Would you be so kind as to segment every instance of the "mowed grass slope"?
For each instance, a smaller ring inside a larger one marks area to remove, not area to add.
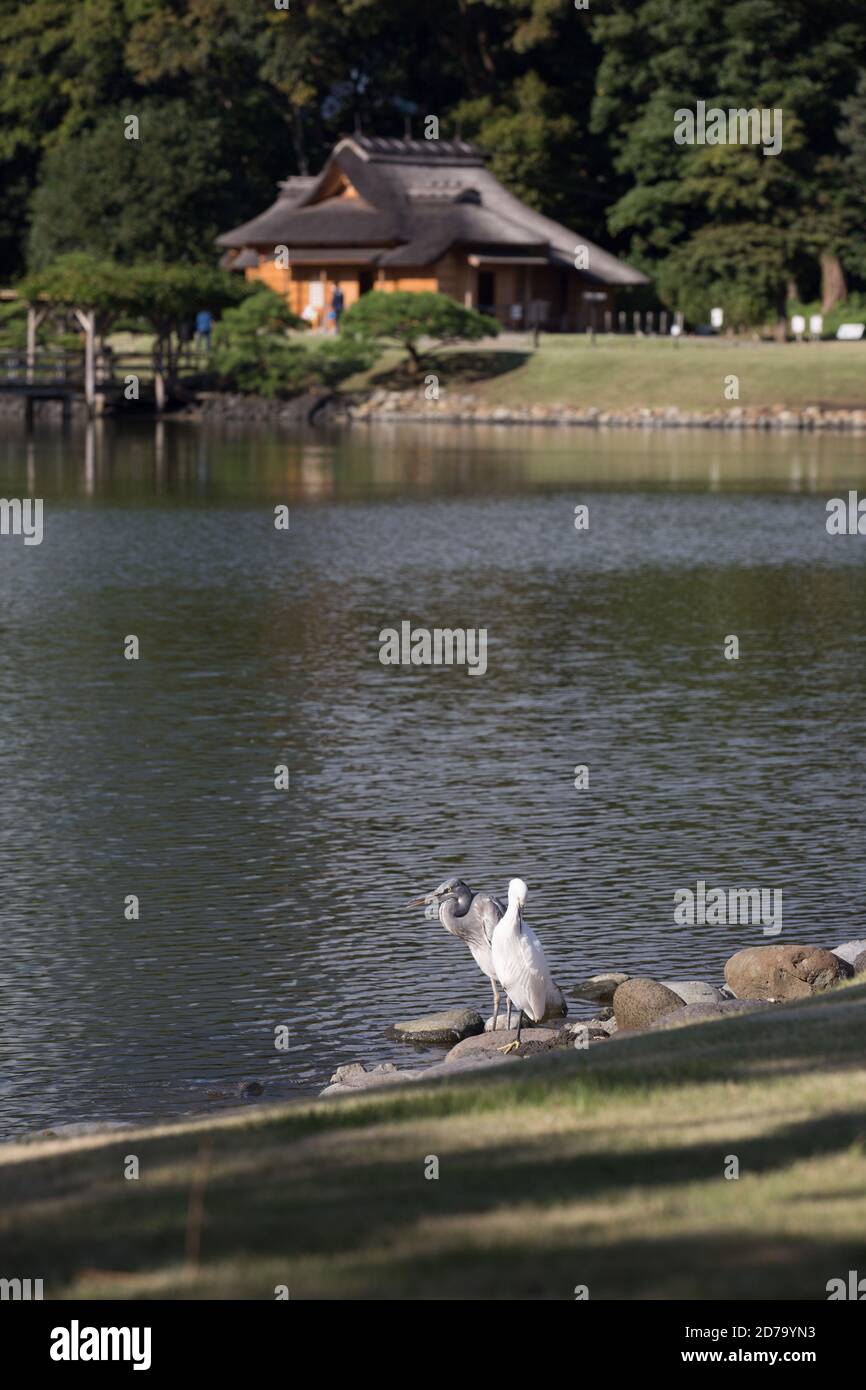
[[[826,1298],[826,1281],[866,1267],[866,984],[855,984],[797,1005],[603,1043],[586,1054],[571,1050],[515,1063],[484,1076],[294,1106],[257,1108],[160,1129],[74,1141],[0,1148],[0,1240],[5,1277],[44,1277],[46,1297],[272,1297],[278,1284],[296,1298],[571,1299],[576,1285],[588,1285],[591,1298]],[[190,1267],[184,1256],[192,1188],[209,1153],[199,1265]],[[140,1161],[140,1179],[124,1180],[124,1159],[134,1153]],[[739,1159],[739,1180],[723,1176],[731,1155]],[[439,1180],[425,1179],[425,1163],[439,1159]]]
[[[675,407],[687,411],[782,407],[866,408],[866,342],[781,344],[721,340],[703,341],[600,336],[593,347],[586,335],[542,335],[538,351],[520,347],[446,350],[429,359],[425,370],[436,371],[438,362],[445,388],[475,395],[480,403],[516,408],[557,404],[568,407],[596,407],[601,410]],[[401,354],[389,351],[371,372],[348,383],[351,388],[388,383]],[[739,400],[725,399],[725,378],[733,374],[739,377]]]

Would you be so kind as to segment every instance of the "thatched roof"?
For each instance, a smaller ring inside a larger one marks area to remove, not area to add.
[[[454,245],[474,253],[540,257],[562,269],[574,269],[575,248],[587,246],[589,266],[582,274],[597,283],[622,286],[648,283],[645,276],[576,232],[534,211],[508,192],[488,170],[481,153],[468,142],[385,139],[355,135],[340,140],[318,178],[292,177],[281,184],[279,198],[263,214],[217,238],[223,248],[253,248],[272,255],[274,246],[286,245],[292,253],[353,247],[369,250],[368,265],[420,267],[430,266]],[[337,193],[347,183],[354,193],[350,198]]]

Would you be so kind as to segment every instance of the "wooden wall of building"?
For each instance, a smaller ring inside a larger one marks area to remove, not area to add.
[[[470,265],[466,254],[452,249],[433,266],[439,291],[451,297],[461,304],[475,305],[477,297],[477,278],[475,269]]]
[[[478,308],[479,273],[488,268],[494,275],[495,311],[500,324],[517,328],[528,326],[531,301],[541,301],[551,306],[545,325],[551,330],[583,331],[590,325],[592,305],[583,299],[583,290],[600,288],[572,271],[543,266],[472,266],[467,252],[452,249],[431,268],[377,268],[369,272],[375,290],[438,291],[469,307]],[[262,256],[259,266],[245,271],[248,279],[261,281],[286,299],[293,312],[301,315],[310,302],[310,283],[316,281],[325,283],[325,305],[318,322],[325,322],[333,283],[341,285],[347,310],[360,296],[360,270],[355,267],[329,264],[326,259],[316,265],[291,265],[288,270],[277,267],[271,257]],[[597,328],[603,328],[605,310],[613,307],[613,295],[608,291],[605,301],[595,304]],[[523,318],[515,320],[510,315],[514,303],[523,306]]]
[[[426,269],[416,270],[408,268],[393,269],[381,268],[376,273],[375,288],[387,292],[396,290],[417,292],[430,291],[436,291],[438,287],[437,276]]]
[[[319,316],[324,320],[329,307],[333,284],[338,284],[343,292],[346,310],[360,298],[361,271],[354,267],[329,264],[326,259],[316,265],[290,265],[289,269],[277,268],[272,258],[263,256],[258,267],[248,268],[245,272],[247,279],[260,281],[285,298],[293,312],[301,315],[310,302],[310,284],[315,281],[325,284],[325,312]],[[437,275],[427,270],[409,270],[372,269],[369,273],[373,288],[384,291],[403,290],[416,291],[435,290],[439,287]]]

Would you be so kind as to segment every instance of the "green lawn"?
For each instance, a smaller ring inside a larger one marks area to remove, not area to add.
[[[518,345],[506,352],[494,349],[444,351],[431,360],[429,371],[440,371],[445,388],[474,394],[480,402],[517,408],[535,405],[593,406],[603,410],[636,407],[674,407],[697,411],[728,410],[733,406],[756,407],[821,405],[831,407],[866,408],[866,342],[782,344],[720,340],[686,340],[598,337],[594,347],[585,335],[542,335],[538,351]],[[399,359],[399,352],[389,352],[366,377],[353,379],[349,384],[353,388],[387,379]],[[725,378],[733,374],[739,377],[739,400],[725,400]],[[449,371],[449,359],[457,361],[466,370]],[[485,363],[491,375],[484,377]]]
[[[866,983],[819,998],[741,1017],[601,1043],[586,1054],[570,1050],[516,1063],[485,1076],[305,1105],[255,1108],[158,1130],[0,1148],[0,1235],[6,1276],[44,1277],[46,1296],[273,1298],[276,1285],[287,1285],[292,1298],[572,1298],[575,1285],[587,1284],[592,1298],[826,1298],[826,1282],[866,1263]],[[203,1144],[210,1147],[199,1267],[189,1267],[184,1256],[191,1184],[202,1163]],[[140,1180],[123,1179],[124,1158],[134,1153],[140,1160]],[[425,1160],[439,1157],[439,1180],[424,1179]],[[739,1180],[723,1177],[730,1155],[739,1158]]]

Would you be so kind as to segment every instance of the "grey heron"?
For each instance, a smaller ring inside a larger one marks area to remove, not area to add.
[[[555,987],[540,941],[532,929],[523,920],[522,912],[529,890],[523,880],[514,877],[509,884],[507,909],[496,923],[491,946],[491,962],[493,970],[509,998],[519,1010],[516,1040],[498,1050],[508,1052],[519,1046],[524,1012],[533,1023],[540,1022],[545,1013],[548,998]]]
[[[492,960],[491,948],[495,927],[506,911],[505,906],[500,900],[484,892],[475,893],[461,878],[450,878],[429,893],[410,902],[407,907],[427,905],[427,916],[437,917],[444,928],[467,945],[481,971],[489,978],[493,992],[494,1008],[492,1029],[496,1030],[501,995],[500,986]],[[510,1027],[511,1003],[509,999],[507,1006],[507,1026]]]

